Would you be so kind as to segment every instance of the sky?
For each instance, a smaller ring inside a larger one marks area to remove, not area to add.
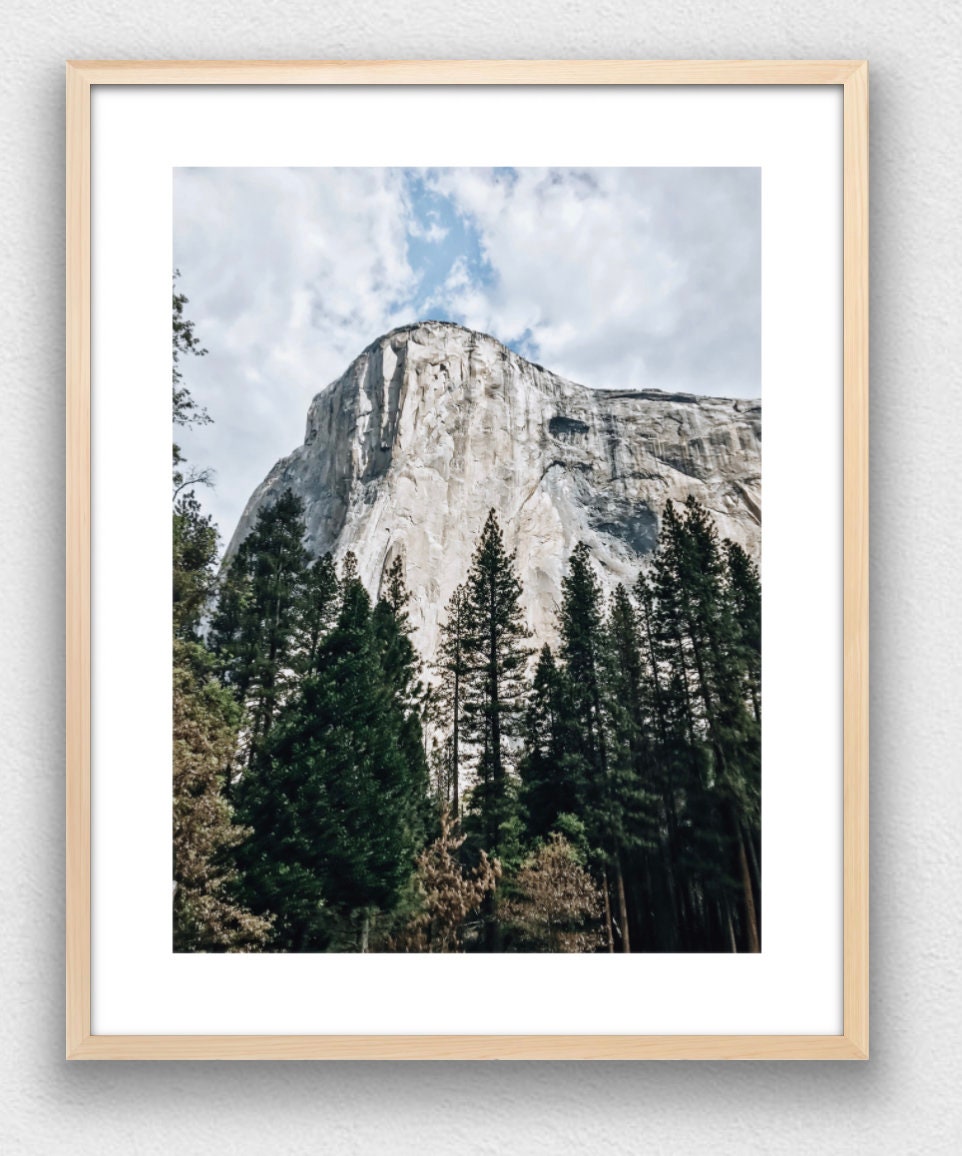
[[[483,332],[555,372],[593,388],[655,388],[734,397],[761,395],[761,176],[757,168],[479,169],[356,169],[192,168],[175,170],[173,243],[179,290],[190,298],[186,312],[207,355],[183,362],[184,382],[213,421],[177,437],[192,465],[212,468],[217,484],[202,496],[227,542],[250,495],[276,461],[301,443],[311,397],[340,375],[367,345],[396,326],[427,319],[451,320]]]

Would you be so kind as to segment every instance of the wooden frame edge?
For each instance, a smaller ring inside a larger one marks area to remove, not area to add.
[[[66,1037],[68,1058],[78,1053],[90,1036],[90,614],[90,83],[83,69],[67,67],[66,306],[66,734]]]
[[[159,61],[83,60],[70,61],[68,66],[82,72],[91,84],[338,84],[433,85],[440,84],[515,85],[538,84],[666,84],[677,85],[758,84],[801,85],[844,84],[865,62],[848,60],[465,60],[387,60],[369,61],[335,60],[244,61],[230,60]]]
[[[843,108],[843,596],[843,830],[843,1000],[844,1032],[867,1057],[869,1048],[869,792],[869,568],[869,285],[868,64],[864,62],[845,80]]]
[[[67,702],[66,783],[66,1056],[68,1060],[257,1059],[617,1060],[634,1059],[867,1059],[869,1054],[868,759],[868,67],[863,61],[110,61],[67,61],[66,498],[66,680]],[[274,1036],[116,1036],[91,1034],[90,841],[90,97],[93,84],[660,84],[843,85],[843,350],[844,536],[843,559],[843,1033],[839,1035],[577,1036]]]
[[[847,1035],[812,1036],[612,1036],[608,1035],[508,1036],[473,1035],[373,1036],[105,1036],[86,1036],[67,1057],[72,1060],[400,1060],[500,1060],[504,1061],[585,1060],[860,1060],[868,1057]]]

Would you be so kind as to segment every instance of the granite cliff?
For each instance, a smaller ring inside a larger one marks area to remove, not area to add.
[[[385,570],[399,554],[403,556],[416,641],[425,659],[433,656],[439,619],[455,586],[464,579],[479,532],[491,507],[497,511],[509,548],[516,551],[529,621],[537,639],[553,640],[562,574],[571,549],[582,539],[589,546],[606,589],[632,582],[656,543],[664,505],[693,495],[711,511],[721,535],[733,538],[757,558],[760,552],[761,402],[645,391],[595,390],[567,380],[515,354],[493,338],[449,323],[428,321],[392,331],[369,345],[338,379],[315,396],[308,413],[304,443],[276,464],[251,497],[227,551],[229,556],[247,533],[259,508],[289,487],[305,501],[308,545],[313,552],[355,553],[365,585],[376,594]]]

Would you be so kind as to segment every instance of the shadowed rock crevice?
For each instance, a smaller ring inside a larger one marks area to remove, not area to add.
[[[555,415],[549,419],[549,432],[554,436],[562,440],[572,439],[578,436],[585,435],[589,432],[589,425],[577,419],[561,415]]]

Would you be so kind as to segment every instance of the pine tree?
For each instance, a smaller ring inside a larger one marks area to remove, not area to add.
[[[646,748],[645,688],[637,614],[625,587],[620,584],[616,587],[604,630],[609,669],[610,698],[620,709],[618,724],[621,740],[628,749],[630,761],[637,771],[641,771],[645,762]]]
[[[452,808],[452,802],[456,792],[454,777],[454,768],[453,743],[450,736],[445,737],[434,734],[430,741],[428,760],[432,794],[437,808]],[[437,723],[439,713],[433,697],[429,695],[427,703],[426,725],[429,730]]]
[[[643,670],[641,716],[649,756],[642,781],[656,795],[656,820],[659,830],[659,854],[645,857],[652,881],[649,896],[652,907],[652,944],[661,950],[676,951],[695,946],[690,940],[691,925],[687,891],[688,884],[683,847],[687,825],[682,810],[694,777],[690,719],[687,696],[671,660],[670,638],[666,638],[655,595],[653,576],[641,573],[634,588],[637,615],[639,656]]]
[[[383,577],[381,599],[388,604],[402,629],[407,629],[409,624],[407,606],[410,597],[406,582],[404,570],[403,557],[399,554],[393,560]]]
[[[380,658],[382,679],[391,695],[391,702],[398,727],[398,749],[408,769],[409,781],[407,785],[410,813],[408,817],[412,839],[422,846],[432,822],[429,803],[430,783],[424,740],[425,689],[421,680],[421,663],[411,637],[412,631],[408,611],[410,596],[406,583],[402,558],[398,555],[388,569],[383,586],[383,592],[373,610],[372,625]]]
[[[680,518],[670,504],[666,509],[655,570],[658,631],[670,676],[675,714],[684,717],[691,758],[686,792],[691,834],[686,852],[693,886],[689,886],[688,904],[692,915],[698,912],[708,935],[735,943],[737,924],[743,949],[756,952],[760,948],[756,881],[752,877],[752,833],[760,810],[758,730],[746,706],[744,670],[739,660],[741,641],[724,555],[711,519],[694,499],[689,499]]]
[[[337,573],[331,553],[327,552],[312,561],[304,573],[301,591],[301,605],[297,620],[297,631],[291,645],[296,655],[296,668],[299,674],[315,674],[322,641],[333,627],[336,620],[339,590]]]
[[[449,601],[440,627],[436,663],[440,683],[432,703],[431,718],[437,725],[443,737],[438,745],[438,756],[441,761],[446,788],[445,799],[450,805],[453,817],[458,819],[461,789],[460,768],[462,757],[463,706],[467,678],[470,671],[468,660],[470,645],[469,605],[466,587],[462,585],[456,588]]]
[[[761,589],[758,568],[737,542],[725,541],[728,582],[728,591],[738,635],[736,660],[743,671],[745,688],[755,721],[761,722]]]
[[[622,852],[631,942],[651,950],[658,942],[656,909],[661,905],[656,884],[657,874],[656,853],[661,841],[661,819],[657,775],[652,737],[653,722],[650,709],[651,691],[643,661],[639,616],[625,586],[617,585],[603,632],[601,678],[604,719],[608,732],[608,773],[610,792],[616,804],[611,811],[613,839]]]
[[[761,894],[760,864],[761,860],[761,702],[762,689],[761,650],[761,585],[757,566],[735,542],[725,541],[726,581],[725,591],[730,606],[731,638],[726,656],[735,673],[731,683],[732,703],[729,712],[733,759],[738,763],[739,777],[736,796],[746,860],[742,865],[750,877],[757,924],[760,932]]]
[[[527,692],[525,675],[529,652],[527,643],[530,636],[521,609],[521,584],[517,575],[515,556],[507,552],[495,512],[491,509],[476,549],[465,585],[466,609],[466,674],[463,703],[463,743],[472,751],[473,783],[467,802],[465,826],[475,852],[482,849],[497,859],[508,869],[520,859],[522,831],[517,799],[517,780],[513,772]],[[496,900],[492,894],[485,900],[485,950],[500,950],[500,930],[495,914]]]
[[[271,505],[259,510],[254,526],[229,563],[210,633],[210,645],[220,662],[223,678],[246,709],[243,766],[252,769],[267,739],[278,708],[295,673],[308,583],[307,554],[303,544],[305,530],[302,501],[288,489]]]
[[[550,647],[546,643],[539,654],[524,720],[524,749],[520,764],[521,800],[529,843],[546,837],[556,826],[559,815],[578,814],[583,798],[579,760],[569,758],[565,734],[569,715],[565,680],[556,663]]]
[[[410,596],[405,582],[402,558],[397,557],[385,575],[384,591],[374,608],[373,626],[379,641],[385,678],[395,687],[405,708],[414,711],[420,703],[423,690],[419,680],[420,662],[411,640],[411,630],[407,607]]]
[[[312,951],[350,948],[366,950],[374,914],[395,908],[424,840],[426,769],[420,742],[412,745],[403,703],[411,688],[399,685],[397,668],[389,677],[385,669],[383,621],[377,629],[369,597],[357,575],[356,561],[348,556],[341,574],[337,622],[320,644],[314,673],[301,678],[283,705],[256,767],[240,782],[237,810],[254,832],[237,853],[243,873],[243,892],[254,911],[275,913],[274,948],[284,951]]]
[[[173,513],[173,618],[174,636],[179,639],[197,641],[202,620],[215,591],[218,533],[211,517],[203,513],[199,502],[193,493],[185,493],[175,503]]]
[[[464,740],[474,751],[474,782],[470,800],[468,830],[475,835],[484,849],[504,860],[511,855],[510,845],[517,837],[516,787],[510,773],[515,753],[515,739],[519,737],[527,690],[525,677],[530,633],[525,624],[520,601],[522,590],[516,571],[515,555],[506,552],[502,532],[493,509],[489,514],[476,549],[465,586],[467,627],[466,648],[467,676],[464,691]]]
[[[573,754],[580,764],[579,773],[582,795],[581,811],[597,854],[603,894],[606,902],[606,923],[610,950],[614,950],[614,919],[610,912],[609,877],[611,873],[618,913],[617,928],[622,952],[631,951],[623,868],[622,841],[624,797],[613,779],[606,720],[602,697],[602,686],[604,662],[603,609],[601,590],[585,543],[578,543],[571,557],[568,572],[562,581],[562,604],[559,619],[563,668],[570,695]]]

